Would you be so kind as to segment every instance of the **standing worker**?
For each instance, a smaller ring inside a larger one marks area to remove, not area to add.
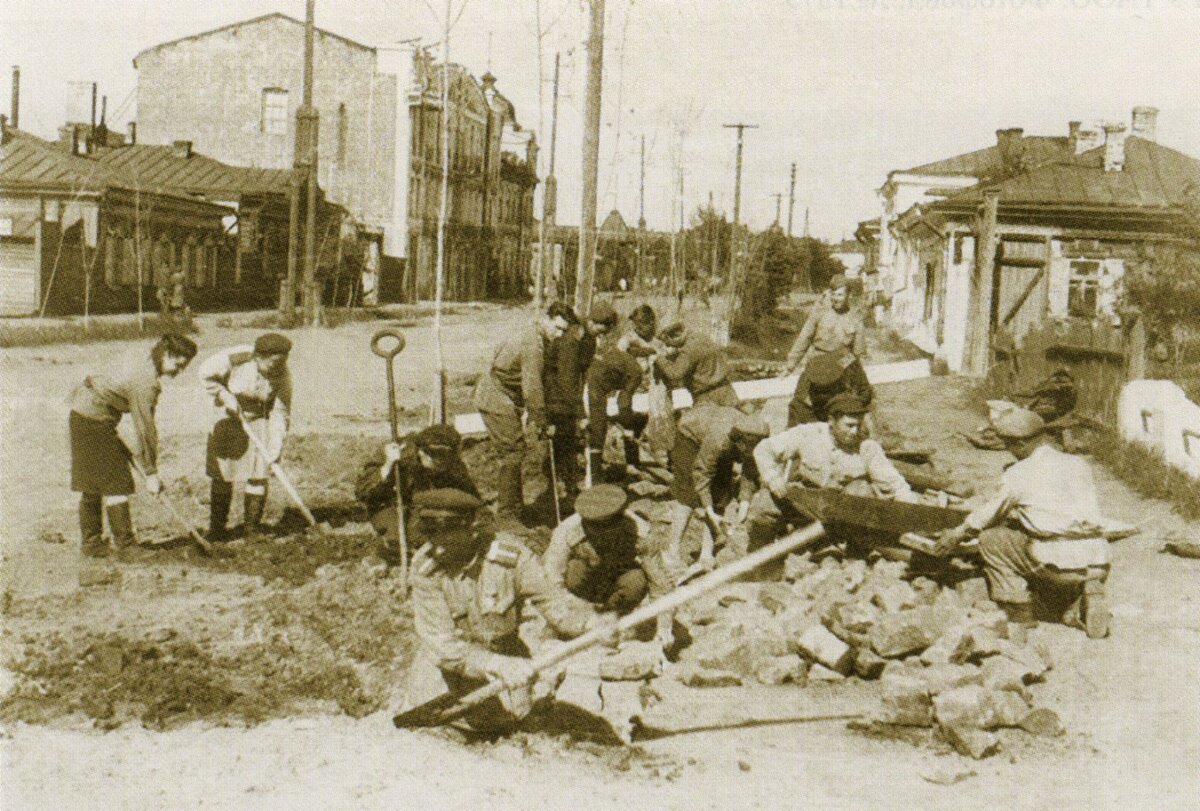
[[[579,486],[579,421],[582,415],[584,382],[597,350],[598,343],[615,327],[618,317],[614,308],[606,300],[594,303],[586,324],[579,324],[572,310],[566,309],[568,327],[561,336],[549,342],[546,348],[544,374],[547,421],[552,428],[551,445],[557,479],[564,485],[566,501],[572,504]]]
[[[625,464],[637,465],[639,458],[638,448],[632,436],[645,429],[648,419],[647,415],[634,413],[632,406],[633,397],[642,381],[642,368],[630,354],[614,346],[600,352],[588,370],[587,379],[588,400],[587,459],[594,484],[602,481],[603,455],[609,424],[607,409],[609,396],[616,394],[618,412],[615,420],[625,434]]]
[[[813,305],[805,322],[787,357],[786,366],[791,372],[796,371],[808,358],[809,354],[830,353],[845,349],[859,359],[864,358],[866,353],[864,319],[862,313],[850,306],[848,282],[844,274],[836,274],[830,279],[828,297]]]
[[[140,350],[123,359],[111,373],[90,375],[72,393],[69,420],[72,491],[80,493],[79,514],[83,554],[92,557],[105,557],[111,549],[103,536],[103,520],[106,513],[115,545],[120,549],[136,543],[128,501],[135,488],[130,468],[131,462],[140,468],[150,494],[161,493],[161,483],[157,472],[158,442],[155,414],[163,377],[175,378],[197,354],[196,344],[190,338],[169,333],[158,340],[148,352]],[[130,415],[138,447],[132,457],[115,430],[123,414]]]
[[[401,442],[389,442],[376,454],[364,464],[356,484],[356,497],[369,508],[370,520],[382,542],[382,558],[391,565],[399,564],[399,519],[396,502],[398,476],[403,505],[412,505],[415,494],[433,489],[452,488],[479,498],[479,493],[460,455],[461,437],[451,425],[435,424],[407,437]]]
[[[698,563],[700,568],[711,569],[714,565],[714,543],[723,523],[722,512],[734,496],[739,500],[738,521],[744,520],[751,498],[758,487],[758,475],[753,456],[756,445],[769,435],[769,426],[761,416],[747,414],[735,408],[706,403],[688,410],[679,421],[676,442],[671,454],[673,507],[670,547],[676,555],[693,514],[701,518],[708,531],[703,534]],[[740,465],[740,478],[735,478],[734,465]]]
[[[513,333],[496,347],[489,371],[481,376],[474,393],[474,405],[480,413],[499,460],[497,488],[498,513],[517,519],[524,504],[522,478],[522,466],[526,444],[521,420],[523,411],[527,418],[527,429],[539,440],[550,437],[554,432],[547,422],[543,376],[546,345],[564,334],[573,314],[563,303],[555,302],[531,324]]]
[[[245,481],[244,496],[243,532],[251,538],[259,532],[266,501],[270,466],[279,461],[289,427],[292,396],[292,382],[287,363],[292,344],[288,338],[277,333],[260,335],[253,346],[240,345],[222,351],[204,361],[198,370],[207,394],[212,397],[216,409],[213,426],[207,441],[206,472],[211,479],[209,540],[226,540],[226,527],[235,481]],[[267,450],[268,458],[263,459],[243,427],[243,419]]]
[[[691,393],[693,404],[710,403],[722,406],[737,406],[738,398],[732,387],[723,350],[706,336],[685,328],[682,323],[676,322],[664,328],[659,337],[664,346],[664,354],[655,361],[656,368],[669,389],[684,388]]]

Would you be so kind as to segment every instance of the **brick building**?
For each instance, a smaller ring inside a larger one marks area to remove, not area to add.
[[[381,257],[377,285],[381,300],[431,296],[440,190],[440,68],[422,51],[409,47],[378,49],[317,28],[314,44],[314,104],[320,116],[319,181],[327,199],[343,207],[362,231],[376,236]],[[292,166],[296,111],[302,100],[304,23],[276,12],[151,47],[134,57],[138,78],[138,141],[154,145],[190,140],[197,150],[227,164],[286,169]],[[536,180],[536,140],[518,124],[511,104],[495,90],[493,79],[486,88],[460,66],[451,65],[451,160],[446,297],[455,299],[521,295],[532,226],[532,195]]]

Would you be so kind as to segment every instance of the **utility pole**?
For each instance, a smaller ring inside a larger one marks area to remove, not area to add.
[[[560,53],[555,53],[552,105],[552,112],[549,167],[543,190],[543,202],[542,219],[539,236],[539,257],[534,300],[535,306],[540,310],[544,304],[544,290],[547,278],[551,276],[551,257],[547,254],[546,237],[548,230],[554,226],[556,217],[556,204],[557,186],[555,174],[555,160],[558,106],[560,71]]]
[[[724,128],[737,129],[736,166],[733,219],[731,238],[731,252],[727,299],[725,309],[725,317],[720,324],[714,326],[715,338],[718,345],[727,345],[729,340],[729,324],[736,308],[738,293],[741,284],[740,273],[742,258],[742,251],[740,229],[740,215],[741,189],[745,130],[759,128],[756,124],[739,123],[725,124]]]
[[[589,0],[590,10],[589,30],[587,44],[588,70],[586,92],[582,157],[582,193],[578,259],[575,298],[575,309],[582,319],[590,312],[596,249],[597,190],[603,66],[603,49],[605,14],[605,0]]]
[[[631,287],[636,290],[643,281],[644,255],[645,246],[644,239],[646,226],[645,211],[645,138],[644,133],[640,139],[640,164],[639,187],[639,217],[638,222],[636,263],[634,271],[634,278]]]
[[[792,162],[790,169],[789,202],[787,224],[787,236],[790,238],[793,234],[793,217],[795,202],[796,163]]]
[[[776,211],[773,225],[777,227],[781,224],[781,206],[783,194],[781,193],[775,193],[771,195],[775,198],[776,204]]]
[[[968,321],[962,368],[965,374],[977,377],[987,376],[991,355],[991,318],[997,245],[997,225],[999,201],[999,192],[995,190],[984,191],[984,198],[977,217],[974,265],[970,278],[968,294]]]
[[[297,139],[303,144],[304,168],[306,189],[304,259],[302,298],[304,323],[310,325],[319,323],[320,299],[316,276],[316,227],[319,114],[313,105],[313,65],[315,0],[306,0],[303,103],[297,113]]]
[[[20,104],[20,66],[14,65],[12,69],[12,88],[10,102],[10,124],[15,129],[19,129],[20,119],[19,120]]]
[[[810,223],[810,209],[806,205],[805,209],[805,213],[804,230],[803,235],[805,239],[811,238]]]
[[[442,339],[442,304],[444,296],[446,259],[446,231],[448,216],[449,181],[450,165],[450,125],[450,43],[452,0],[446,0],[443,34],[443,70],[441,88],[441,133],[441,180],[435,288],[434,332],[436,364],[433,397],[430,414],[430,424],[445,423],[446,416],[445,403],[446,381],[445,363]]]

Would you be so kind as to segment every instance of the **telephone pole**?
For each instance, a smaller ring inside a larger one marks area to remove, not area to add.
[[[309,325],[319,323],[320,297],[316,276],[316,231],[318,140],[319,114],[313,104],[313,65],[315,0],[306,0],[304,87],[303,103],[297,115],[299,124],[297,136],[303,131],[305,149],[306,192],[303,299],[304,322]]]
[[[771,195],[775,198],[776,204],[776,211],[773,225],[778,227],[781,223],[781,206],[783,194],[781,193],[775,193]]]
[[[795,202],[796,163],[792,162],[790,169],[789,202],[787,224],[787,236],[790,238],[793,234],[793,217]]]
[[[636,263],[634,271],[634,279],[631,287],[636,290],[642,282],[643,277],[644,249],[644,235],[646,227],[645,210],[645,138],[644,133],[640,139],[640,164],[639,187],[639,209]]]
[[[603,65],[603,51],[605,0],[589,0],[590,14],[587,48],[588,66],[582,156],[582,198],[575,300],[575,309],[582,319],[590,312],[596,249],[597,189]]]
[[[729,336],[729,324],[736,308],[738,292],[740,285],[740,271],[742,260],[742,243],[740,231],[740,211],[744,142],[744,130],[749,129],[756,129],[759,125],[740,123],[724,124],[724,128],[737,130],[736,166],[733,219],[731,235],[731,247],[730,268],[725,317],[720,325],[715,330],[717,343],[723,346],[728,344]]]
[[[805,212],[804,231],[803,236],[807,239],[811,237],[810,226],[810,218],[809,220],[810,211],[809,207],[805,206]]]

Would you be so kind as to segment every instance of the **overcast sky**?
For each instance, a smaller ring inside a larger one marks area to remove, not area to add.
[[[746,134],[742,216],[758,228],[774,220],[776,192],[787,193],[789,164],[797,162],[795,231],[800,232],[805,207],[810,207],[813,234],[833,240],[852,233],[858,221],[877,214],[876,192],[887,172],[989,145],[997,128],[1024,127],[1027,134],[1065,134],[1068,119],[1128,119],[1133,105],[1159,106],[1159,141],[1200,157],[1200,0],[607,0],[600,217],[615,206],[632,225],[638,217],[638,154],[641,135],[647,142],[647,218],[651,227],[670,228],[677,207],[678,167],[683,156],[685,205],[689,213],[712,193],[719,208],[732,209],[735,135],[720,125],[741,120],[761,127]],[[0,55],[22,68],[22,128],[50,138],[64,118],[70,81],[97,81],[109,99],[110,125],[136,118],[134,54],[155,44],[275,10],[304,18],[304,0],[3,0],[0,4]],[[458,21],[451,37],[451,58],[480,75],[490,66],[521,119],[548,147],[550,88],[554,51],[563,52],[558,159],[560,222],[577,222],[585,33],[582,0],[468,0],[452,0]],[[317,25],[374,46],[417,36],[437,42],[446,0],[317,0]],[[537,12],[542,16],[544,115],[539,116]],[[9,82],[0,80],[0,111],[9,109]]]

